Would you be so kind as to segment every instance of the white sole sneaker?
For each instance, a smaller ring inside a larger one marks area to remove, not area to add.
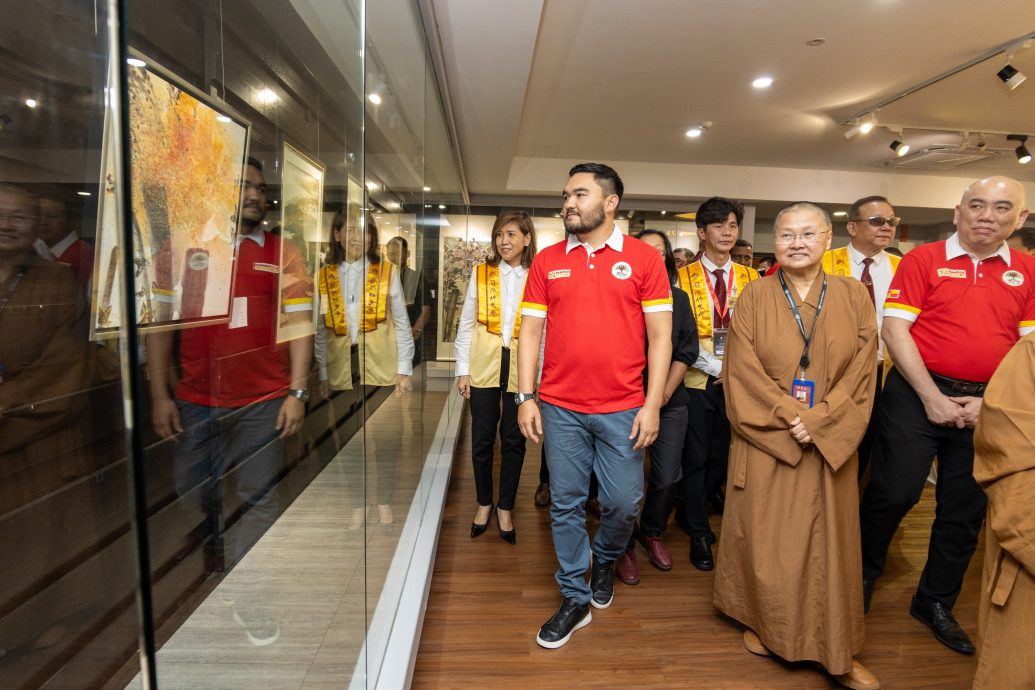
[[[574,632],[588,625],[592,619],[592,613],[588,611],[586,615],[579,623],[578,622],[566,636],[556,641],[550,642],[543,640],[537,633],[536,641],[540,646],[549,649],[556,649],[566,644],[570,639]]]
[[[614,595],[612,591],[612,596],[607,602],[603,604],[596,602],[591,596],[590,603],[594,608],[601,609],[605,609],[609,607],[613,601]]]

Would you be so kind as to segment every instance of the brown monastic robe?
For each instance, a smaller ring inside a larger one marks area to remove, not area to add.
[[[754,630],[767,648],[784,659],[817,661],[831,674],[848,673],[864,639],[861,581],[862,577],[856,450],[868,424],[873,397],[877,338],[874,310],[865,288],[857,280],[829,275],[825,303],[813,337],[806,378],[815,382],[814,405],[810,410],[790,397],[792,382],[797,376],[804,343],[776,275],[750,283],[735,306],[724,369],[727,410],[732,429],[728,489],[717,560],[714,602],[719,609]],[[812,326],[823,279],[817,277],[805,301],[790,287],[808,333]],[[800,416],[815,442],[804,449],[788,432],[793,418]]]
[[[1035,336],[1033,332],[1018,342],[998,367],[987,388],[975,434],[974,477],[985,489],[988,499],[986,542],[979,616],[977,669],[973,685],[974,689],[1035,688],[1035,393]]]

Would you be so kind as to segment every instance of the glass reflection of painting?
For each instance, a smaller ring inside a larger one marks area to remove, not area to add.
[[[444,342],[454,342],[459,324],[459,316],[473,266],[478,263],[484,263],[490,256],[491,242],[453,237],[446,237],[441,240],[443,244],[441,257],[442,265],[442,330]]]
[[[234,251],[241,198],[241,185],[249,134],[249,124],[226,106],[198,92],[146,58],[140,57],[130,69],[127,96],[132,202],[132,231],[136,280],[136,321],[143,331],[168,329],[227,320],[230,314]],[[110,132],[107,138],[95,265],[92,323],[94,337],[116,336],[123,320],[114,287],[119,277],[121,233],[115,220],[114,147]]]
[[[281,236],[284,243],[282,250],[289,243],[295,246],[306,265],[306,274],[314,279],[319,266],[318,246],[323,240],[323,200],[324,166],[306,156],[285,141],[284,145],[281,210]],[[291,319],[291,299],[284,296],[291,292],[291,276],[280,273],[281,307],[276,339],[278,343],[314,334],[316,327],[315,319],[306,321]]]

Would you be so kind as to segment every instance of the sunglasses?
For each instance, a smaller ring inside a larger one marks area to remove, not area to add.
[[[901,218],[893,216],[885,217],[878,215],[874,215],[864,219],[860,218],[855,219],[851,222],[860,222],[864,221],[868,222],[871,227],[878,228],[882,227],[885,223],[894,228],[901,222]]]

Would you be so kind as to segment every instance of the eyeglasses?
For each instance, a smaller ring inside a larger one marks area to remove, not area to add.
[[[805,244],[810,245],[821,241],[827,233],[827,231],[819,232],[813,232],[809,231],[801,234],[785,233],[777,234],[774,239],[775,243],[781,245],[789,245],[794,243],[799,240]]]
[[[854,219],[850,222],[861,222],[865,220],[871,227],[878,228],[883,227],[883,225],[887,224],[894,228],[901,222],[901,218],[892,216],[886,218],[879,215],[874,215],[864,219],[860,218]]]

